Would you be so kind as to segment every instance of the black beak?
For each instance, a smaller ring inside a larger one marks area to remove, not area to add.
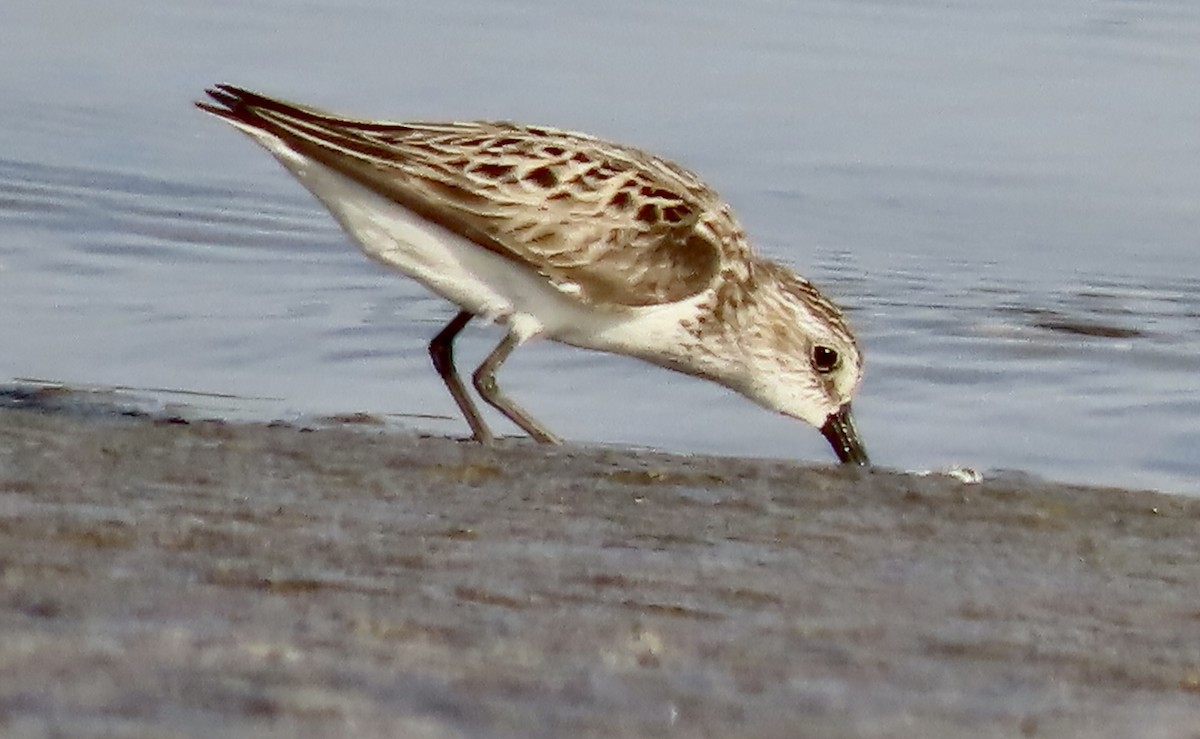
[[[870,460],[855,428],[851,414],[851,404],[848,402],[829,416],[820,430],[824,437],[829,441],[841,463],[869,466]]]

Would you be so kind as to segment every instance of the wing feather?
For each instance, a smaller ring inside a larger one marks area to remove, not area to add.
[[[437,123],[388,123],[348,119],[229,86],[221,86],[209,92],[219,106],[201,102],[203,109],[236,122],[268,131],[298,151],[379,192],[426,219],[541,274],[566,294],[596,305],[642,306],[681,301],[710,287],[722,268],[723,234],[740,233],[721,200],[692,173],[648,153],[578,133],[505,122]]]

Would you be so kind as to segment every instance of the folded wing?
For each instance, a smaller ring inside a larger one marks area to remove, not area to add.
[[[583,134],[503,122],[439,123],[386,123],[348,119],[229,86],[208,91],[218,105],[199,103],[203,109],[239,124],[268,131],[297,151],[392,199],[417,214],[492,251],[536,270],[566,294],[596,305],[646,306],[683,300],[708,288],[722,268],[721,233],[737,226],[702,221],[703,213],[728,215],[715,194],[688,171],[639,150],[605,142]]]

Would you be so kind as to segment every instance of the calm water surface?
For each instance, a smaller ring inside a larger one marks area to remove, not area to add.
[[[1056,479],[1200,493],[1200,49],[1200,6],[1188,0],[999,0],[995,2],[611,3],[588,10],[548,2],[326,3],[117,0],[113,3],[15,3],[0,15],[0,381],[29,376],[86,385],[181,389],[236,397],[160,396],[232,417],[296,416],[365,410],[438,433],[465,433],[423,349],[454,309],[360,257],[316,201],[248,140],[190,107],[206,85],[225,80],[364,116],[400,118],[507,118],[577,128],[663,152],[700,172],[734,204],[761,250],[795,266],[847,307],[865,345],[869,368],[855,409],[874,460],[903,469],[958,464],[1025,471]],[[519,352],[501,374],[506,387],[552,428],[573,440],[641,444],[676,450],[826,460],[832,457],[818,434],[716,387],[629,360],[542,343]],[[460,363],[471,367],[500,336],[495,327],[466,333]]]

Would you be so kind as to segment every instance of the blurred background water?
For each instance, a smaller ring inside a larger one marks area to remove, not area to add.
[[[37,378],[72,384],[194,391],[213,396],[160,395],[227,417],[276,418],[367,410],[434,433],[467,433],[429,363],[424,346],[455,309],[361,257],[320,205],[249,140],[190,106],[206,85],[226,81],[359,116],[400,119],[506,118],[579,129],[663,153],[698,171],[732,202],[760,250],[798,268],[849,310],[866,350],[867,374],[855,407],[860,429],[877,464],[922,469],[952,464],[1025,471],[1053,479],[1199,493],[1200,331],[1200,5],[1184,0],[1053,0],[687,3],[614,2],[591,6],[525,1],[441,0],[437,3],[117,0],[105,2],[7,3],[0,16],[0,380]],[[542,342],[518,352],[501,373],[502,384],[548,426],[570,439],[739,455],[832,460],[824,440],[804,425],[771,414],[718,387],[636,362]],[[495,327],[467,330],[459,366],[472,367],[500,337]]]

